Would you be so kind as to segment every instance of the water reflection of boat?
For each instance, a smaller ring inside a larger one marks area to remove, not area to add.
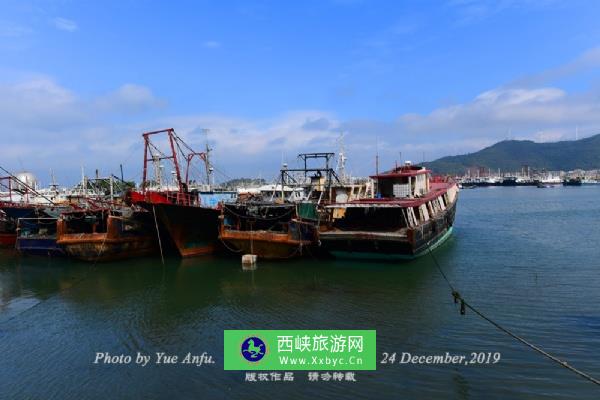
[[[157,241],[151,213],[135,211],[128,215],[112,210],[97,210],[66,213],[61,216],[57,223],[57,244],[63,247],[70,257],[87,261],[108,261],[148,255],[158,250]]]
[[[17,227],[16,249],[22,254],[48,256],[65,256],[64,248],[57,244],[57,218],[42,218],[22,218],[18,220]]]

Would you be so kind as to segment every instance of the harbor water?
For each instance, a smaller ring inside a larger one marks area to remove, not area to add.
[[[0,251],[0,399],[91,399],[120,398],[175,399],[347,398],[350,392],[355,398],[494,399],[599,399],[600,388],[525,347],[468,310],[461,316],[448,287],[429,255],[407,263],[377,263],[307,258],[278,262],[259,261],[257,270],[243,271],[239,257],[168,258],[164,267],[158,257],[92,265],[68,260],[20,257],[8,250]],[[434,252],[449,280],[471,304],[504,326],[578,368],[600,379],[600,185],[577,187],[494,187],[460,191],[454,235]],[[308,382],[307,372],[295,371],[294,382],[244,382],[245,372],[223,371],[223,329],[376,329],[378,355],[397,353],[396,363],[378,364],[378,371],[356,372],[356,382]],[[137,365],[93,364],[97,351],[113,355],[162,352],[181,356],[206,352],[214,357],[215,365]],[[472,352],[501,353],[501,360],[494,364],[452,365],[399,364],[403,352],[419,355],[455,354],[469,357]]]

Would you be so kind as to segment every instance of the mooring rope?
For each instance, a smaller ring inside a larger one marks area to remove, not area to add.
[[[219,235],[219,239],[224,246],[226,248],[230,251],[234,253],[240,253],[244,250],[240,249],[235,249],[229,246],[224,239],[222,239]]]
[[[108,222],[107,225],[107,231],[104,236],[103,240],[95,258],[95,259],[91,268],[95,268],[99,259],[100,255],[104,252],[104,248],[106,241],[108,237]]]
[[[157,221],[155,209],[155,205],[153,203],[153,213],[155,225],[158,241],[161,258],[162,265],[164,266],[165,264],[163,252],[161,239],[160,236],[159,227]]]
[[[466,301],[458,291],[454,287],[442,269],[430,247],[430,242],[427,242],[427,249],[441,275],[448,285],[451,290],[455,303],[461,302],[460,313],[464,315],[467,308],[474,312],[474,313],[494,326],[501,331],[542,355],[558,364],[559,365],[575,373],[581,377],[595,384],[600,386],[600,381],[586,373],[570,365],[565,361],[560,359],[512,332],[487,316]]]

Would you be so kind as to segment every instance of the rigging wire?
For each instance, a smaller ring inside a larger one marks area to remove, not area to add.
[[[600,381],[586,373],[570,365],[565,361],[560,359],[512,332],[487,316],[465,300],[459,292],[453,286],[441,267],[430,246],[430,242],[427,242],[427,249],[433,260],[435,265],[443,278],[448,285],[452,293],[455,303],[461,302],[460,311],[461,315],[464,315],[467,308],[474,312],[474,313],[494,326],[501,331],[520,342],[528,347],[561,366],[573,372],[583,378],[599,386],[600,386]]]
[[[160,234],[159,228],[156,215],[155,207],[154,203],[152,206],[153,214],[158,241],[160,252],[161,259],[163,267],[165,264],[164,256],[163,253],[163,249]]]

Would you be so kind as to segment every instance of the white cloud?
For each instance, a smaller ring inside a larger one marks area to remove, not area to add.
[[[218,166],[234,175],[243,174],[251,176],[257,171],[247,165],[263,166],[267,172],[277,171],[282,154],[292,161],[300,151],[331,149],[337,134],[333,131],[339,124],[332,114],[319,111],[297,111],[266,119],[246,119],[229,116],[194,114],[164,116],[166,103],[154,96],[148,88],[133,84],[126,84],[103,96],[85,99],[47,77],[36,77],[19,83],[0,85],[0,117],[3,122],[3,145],[0,149],[0,157],[3,166],[16,169],[23,167],[34,170],[42,179],[52,167],[65,183],[77,181],[80,166],[85,165],[89,170],[97,168],[105,172],[117,170],[119,164],[123,163],[130,177],[139,179],[141,168],[142,141],[141,132],[172,127],[191,145],[198,150],[203,150],[205,138],[199,128],[210,128],[209,137]],[[139,112],[154,111],[152,115]]]
[[[100,110],[107,112],[133,113],[146,111],[152,109],[164,107],[166,102],[156,97],[149,88],[139,85],[129,83],[123,85],[113,92],[99,98],[96,102],[96,104]]]
[[[38,130],[48,128],[59,128],[76,124],[83,119],[82,110],[75,94],[57,84],[51,79],[44,77],[37,77],[27,81],[11,84],[0,85],[0,117],[5,127],[17,132],[24,129]]]
[[[571,93],[556,87],[527,88],[501,87],[483,92],[467,102],[441,107],[424,114],[408,113],[402,115],[392,122],[385,122],[373,120],[352,120],[341,123],[340,129],[348,132],[358,151],[374,154],[375,137],[378,137],[380,158],[388,165],[398,158],[401,151],[404,159],[421,161],[424,152],[426,159],[430,160],[447,155],[454,155],[476,151],[506,138],[544,141],[571,140],[575,138],[575,130],[578,129],[580,138],[600,133],[600,88],[593,88],[583,93]]]
[[[527,88],[497,88],[483,92],[467,102],[439,108],[425,114],[403,114],[394,121],[360,120],[340,121],[335,114],[318,110],[293,111],[269,118],[254,119],[225,115],[192,114],[176,115],[169,113],[165,102],[154,95],[149,88],[129,83],[103,96],[85,99],[47,77],[38,77],[18,83],[0,86],[0,112],[5,134],[0,154],[3,166],[20,169],[21,160],[28,160],[24,166],[43,176],[51,168],[72,182],[78,179],[80,165],[85,165],[90,170],[97,168],[105,172],[117,170],[120,163],[124,164],[127,177],[139,179],[141,170],[142,132],[172,127],[195,149],[202,150],[206,139],[201,128],[210,128],[208,137],[214,150],[213,162],[230,176],[256,176],[260,170],[268,178],[276,176],[282,157],[292,166],[298,152],[335,151],[339,131],[347,132],[346,147],[350,158],[349,167],[355,175],[372,173],[377,142],[381,168],[388,168],[400,157],[417,161],[474,151],[503,139],[511,132],[511,137],[550,141],[574,137],[575,126],[579,128],[580,137],[600,132],[600,90],[574,94],[555,87]]]
[[[339,124],[333,115],[326,112],[306,110],[286,113],[277,117],[265,119],[247,119],[225,116],[206,115],[166,117],[155,122],[155,126],[168,127],[175,127],[180,135],[196,148],[202,148],[205,138],[201,131],[202,127],[210,129],[209,138],[215,145],[215,150],[223,155],[229,155],[231,162],[241,156],[252,159],[256,162],[269,158],[280,159],[282,152],[295,158],[296,152],[304,151],[310,148],[317,149],[333,144],[337,135],[335,129]],[[307,122],[328,120],[327,126],[306,128]]]
[[[406,114],[399,118],[398,124],[406,132],[414,134],[442,135],[459,134],[466,136],[484,136],[501,139],[509,129],[524,135],[532,135],[540,130],[562,128],[570,130],[577,124],[587,124],[591,127],[600,128],[600,104],[591,92],[586,95],[569,94],[558,88],[548,87],[533,89],[498,88],[482,93],[469,102],[436,109],[426,115]]]
[[[194,149],[201,150],[206,142],[201,128],[210,128],[209,139],[214,150],[214,162],[231,176],[254,176],[260,171],[276,174],[282,158],[292,164],[298,152],[334,151],[339,132],[346,132],[346,147],[354,173],[363,175],[373,172],[377,142],[382,168],[390,167],[399,157],[420,161],[424,153],[427,160],[443,156],[475,151],[507,137],[543,141],[574,139],[576,126],[580,137],[600,133],[600,87],[593,87],[584,92],[573,92],[550,84],[534,87],[510,85],[484,91],[467,101],[437,108],[425,113],[406,113],[391,121],[367,119],[342,121],[335,114],[319,110],[297,110],[266,118],[241,118],[234,115],[210,115],[201,113],[177,114],[169,110],[166,102],[155,95],[149,88],[128,82],[108,94],[86,99],[43,75],[10,84],[0,84],[0,116],[3,126],[0,156],[3,166],[20,168],[19,159],[32,161],[26,168],[45,170],[62,168],[66,176],[77,179],[80,164],[95,168],[115,170],[123,162],[127,171],[135,171],[135,178],[141,169],[142,131],[173,127]],[[585,63],[595,63],[594,51],[579,58]],[[566,65],[579,64],[577,60]]]
[[[575,75],[584,71],[600,67],[600,47],[595,47],[586,51],[572,61],[556,67],[535,74],[522,77],[514,81],[510,86],[521,87],[534,87],[544,85],[561,79],[567,77]]]
[[[78,30],[78,26],[76,22],[65,18],[57,17],[52,20],[53,25],[54,25],[57,29],[69,32],[73,32],[77,30]]]

